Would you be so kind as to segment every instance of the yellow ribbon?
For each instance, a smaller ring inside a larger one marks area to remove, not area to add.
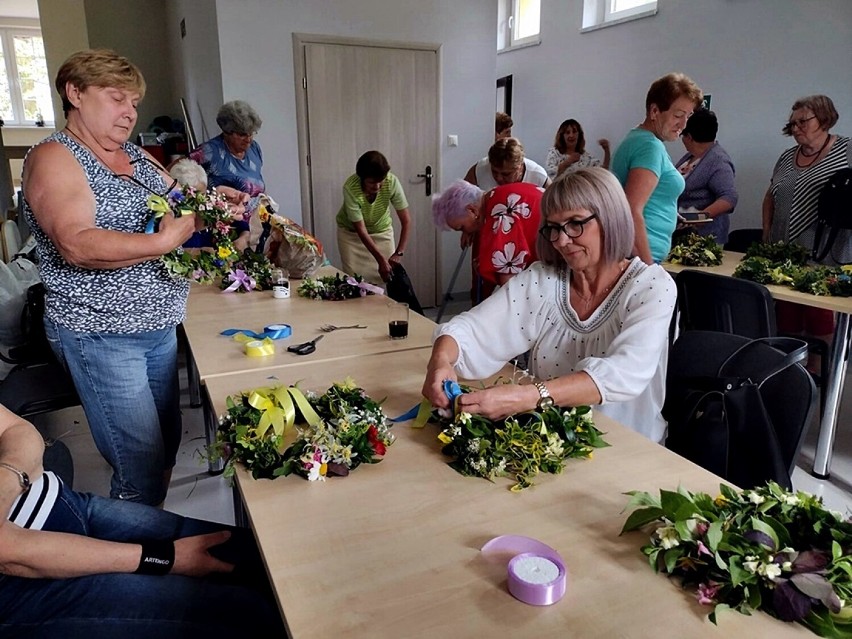
[[[161,196],[153,194],[148,197],[146,204],[148,208],[155,213],[155,217],[159,218],[171,210],[171,208],[167,200]]]
[[[299,409],[306,423],[313,427],[314,427],[321,422],[320,416],[316,413],[300,389],[292,385],[288,390]]]
[[[428,422],[431,417],[432,406],[430,401],[424,398],[421,402],[415,419],[411,426],[413,428],[423,428]]]
[[[263,340],[250,340],[245,343],[245,354],[250,357],[263,357],[275,354],[275,346],[273,340],[266,338]]]
[[[271,426],[275,434],[283,437],[295,425],[295,408],[286,388],[282,387],[264,388],[256,389],[249,394],[248,403],[253,407],[261,411],[261,416],[256,431],[256,437],[263,438]]]

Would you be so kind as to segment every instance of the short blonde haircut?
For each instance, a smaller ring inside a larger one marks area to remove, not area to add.
[[[61,66],[56,77],[55,86],[61,98],[65,115],[75,108],[68,99],[65,86],[70,83],[82,91],[91,86],[106,88],[116,88],[138,93],[141,100],[146,90],[146,84],[140,69],[126,58],[109,49],[90,49],[73,53]]]
[[[596,215],[603,234],[603,262],[613,263],[631,255],[634,244],[634,227],[629,205],[621,185],[612,173],[599,167],[581,169],[572,173],[564,173],[549,186],[542,197],[540,208],[542,225],[547,223],[549,217],[565,211],[586,210]],[[564,259],[551,242],[538,235],[537,248],[539,259],[546,264],[553,266],[564,266]]]
[[[488,157],[489,162],[492,167],[499,167],[508,164],[517,167],[524,163],[524,147],[518,139],[511,137],[498,140],[489,148]]]

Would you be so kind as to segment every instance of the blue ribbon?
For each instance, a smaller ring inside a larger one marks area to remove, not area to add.
[[[246,329],[229,329],[223,330],[220,334],[226,336],[232,336],[236,334],[242,334],[255,339],[261,340],[268,338],[275,340],[287,338],[292,335],[292,329],[290,325],[282,324],[280,325],[270,325],[265,327],[263,332],[259,333]]]
[[[454,415],[456,411],[456,398],[462,395],[463,391],[457,382],[450,380],[444,380],[443,385],[444,391],[451,404]],[[422,404],[418,404],[413,407],[403,414],[395,418],[389,420],[394,423],[408,421],[417,417]]]

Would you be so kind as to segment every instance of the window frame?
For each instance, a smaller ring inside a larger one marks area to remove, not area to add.
[[[516,37],[518,24],[517,16],[521,13],[520,4],[522,0],[498,0],[498,34],[497,51],[500,53],[529,46],[534,46],[541,43],[541,21],[539,18],[539,25],[537,33],[521,38]],[[541,0],[533,0],[538,3],[540,17],[542,4]]]
[[[655,16],[658,11],[658,0],[646,0],[642,5],[613,12],[612,7],[617,0],[584,0],[583,5],[581,27],[580,32],[584,33],[647,17]]]
[[[36,27],[7,25],[0,25],[0,45],[2,49],[7,77],[9,84],[9,92],[13,115],[11,120],[4,118],[4,126],[31,127],[37,126],[37,119],[27,119],[25,113],[23,95],[21,91],[17,57],[15,52],[14,41],[15,36],[36,37],[41,38],[43,43],[44,39],[40,28]],[[48,119],[43,110],[44,126],[49,127],[55,126],[55,112],[52,119]],[[51,112],[54,106],[50,101]]]

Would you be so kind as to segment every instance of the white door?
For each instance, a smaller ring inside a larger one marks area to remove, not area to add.
[[[403,261],[421,303],[425,306],[437,305],[440,292],[438,286],[437,233],[431,220],[431,200],[426,191],[426,179],[417,175],[426,173],[427,165],[437,175],[439,121],[438,56],[435,50],[325,43],[304,43],[303,47],[306,102],[309,201],[305,203],[310,209],[309,225],[322,243],[333,264],[340,266],[336,240],[336,215],[342,203],[342,186],[347,177],[353,174],[358,157],[368,150],[378,150],[387,157],[393,173],[400,179],[410,206],[413,228]],[[398,217],[393,216],[397,240],[399,236]]]

